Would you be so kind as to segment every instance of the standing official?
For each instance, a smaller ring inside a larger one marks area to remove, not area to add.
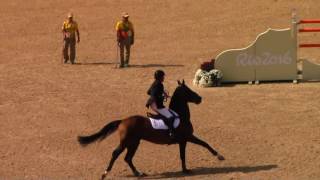
[[[67,20],[65,20],[62,27],[63,39],[64,40],[63,51],[64,63],[66,63],[70,60],[73,65],[75,63],[76,51],[76,33],[77,35],[77,41],[79,44],[80,40],[80,35],[77,22],[73,20],[73,14],[69,12]],[[70,49],[70,56],[69,53],[69,47]]]
[[[122,16],[122,20],[118,22],[117,22],[116,26],[117,38],[118,45],[120,48],[120,68],[127,67],[129,66],[130,53],[130,49],[131,47],[134,43],[134,31],[133,24],[128,20],[129,18],[129,14],[127,13],[123,13]],[[126,50],[126,55],[124,58],[124,50]]]

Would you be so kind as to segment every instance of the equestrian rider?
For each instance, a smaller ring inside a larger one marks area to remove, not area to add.
[[[169,130],[169,135],[172,139],[174,136],[174,129],[173,125],[175,117],[170,111],[169,109],[165,107],[163,103],[165,98],[169,97],[167,93],[164,90],[163,82],[165,77],[165,73],[161,70],[157,70],[154,74],[155,81],[152,84],[147,93],[150,97],[147,102],[146,107],[151,107],[152,110],[161,115],[164,117],[163,119]]]

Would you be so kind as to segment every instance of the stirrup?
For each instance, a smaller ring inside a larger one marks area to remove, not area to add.
[[[170,138],[174,138],[174,133],[170,132],[169,133]]]
[[[169,134],[170,138],[174,138],[175,136],[175,134],[173,130],[171,129],[168,130],[168,136]]]

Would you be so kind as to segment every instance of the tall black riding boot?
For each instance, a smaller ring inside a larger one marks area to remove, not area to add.
[[[174,126],[173,128],[174,119],[176,118],[172,117],[171,118],[167,118],[166,121],[166,125],[168,126],[168,130],[170,138],[172,138],[173,140],[174,136]]]

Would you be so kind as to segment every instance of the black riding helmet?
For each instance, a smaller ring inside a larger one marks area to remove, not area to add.
[[[155,70],[154,77],[156,80],[161,80],[164,76],[165,75],[164,71],[160,70],[157,70],[156,72]]]

